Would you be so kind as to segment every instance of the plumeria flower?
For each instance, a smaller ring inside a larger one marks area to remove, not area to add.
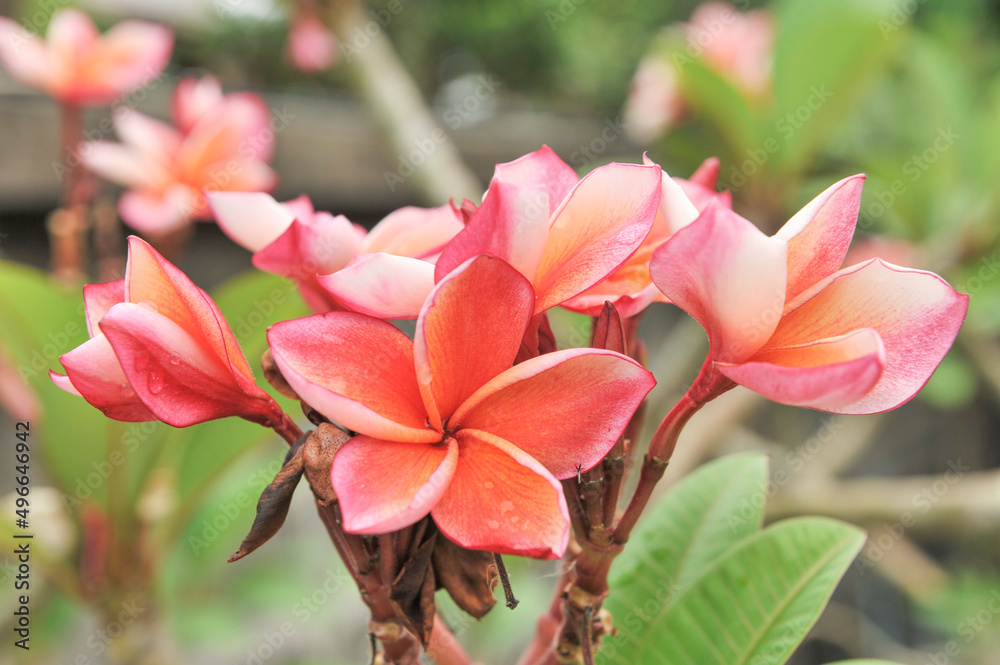
[[[620,267],[640,245],[652,227],[660,199],[661,171],[657,165],[611,164],[598,168],[582,179],[547,146],[512,162],[499,165],[482,203],[472,214],[466,226],[442,251],[434,266],[411,259],[372,257],[364,263],[349,266],[324,283],[342,301],[368,303],[368,314],[382,318],[415,318],[432,285],[468,259],[487,252],[509,263],[531,282],[536,296],[535,315],[586,290]]]
[[[323,71],[331,67],[337,61],[339,50],[338,41],[334,33],[330,31],[314,13],[304,12],[297,15],[292,21],[289,31],[287,46],[287,53],[290,60],[297,69],[304,72],[316,72]]]
[[[126,276],[122,280],[84,287],[87,329],[92,339],[60,357],[67,375],[50,372],[53,381],[63,390],[81,396],[112,419],[127,421],[159,420],[180,428],[209,420],[235,415],[272,427],[282,418],[281,409],[257,384],[228,324],[212,299],[139,237],[130,237]]]
[[[663,172],[660,204],[652,228],[641,245],[623,265],[605,279],[577,296],[562,303],[561,307],[592,316],[599,316],[607,300],[614,304],[621,317],[626,318],[637,316],[652,302],[670,302],[652,282],[649,271],[649,264],[653,251],[680,229],[692,222],[704,208],[717,199],[725,207],[731,207],[731,195],[727,192],[716,192],[716,184],[719,171],[719,159],[711,158],[701,165],[690,179],[672,178]],[[643,162],[652,165],[647,156]]]
[[[176,128],[127,108],[119,109],[114,118],[116,130],[123,144],[102,141],[86,143],[81,149],[84,162],[89,169],[108,180],[128,188],[119,201],[119,211],[126,224],[143,233],[161,235],[178,230],[193,220],[209,218],[210,213],[203,194],[204,190],[254,191],[271,190],[276,184],[276,175],[267,163],[272,157],[274,134],[269,109],[257,95],[246,93],[223,95],[218,81],[212,77],[180,81],[172,98],[171,111]]]
[[[367,232],[341,215],[315,211],[309,197],[303,196],[281,204],[265,193],[208,192],[208,200],[220,228],[238,244],[253,252],[253,264],[261,270],[295,279],[307,304],[316,312],[344,309],[369,314],[393,313],[394,306],[404,313],[419,309],[425,296],[433,287],[433,262],[446,243],[462,230],[463,225],[456,211],[449,205],[428,209],[408,206],[391,213]],[[338,272],[349,266],[353,272],[381,282],[378,301],[356,298],[351,291],[341,291]],[[369,269],[373,260],[385,273]],[[421,301],[409,302],[415,292]]]
[[[751,223],[720,204],[710,204],[696,221],[681,230],[654,252],[650,267],[653,280],[668,298],[697,319],[707,331],[711,346],[702,377],[709,393],[737,383],[778,402],[846,414],[869,414],[893,409],[913,397],[927,381],[954,340],[966,314],[969,296],[958,294],[939,276],[873,259],[839,270],[849,247],[857,219],[864,176],[852,176],[833,185],[791,218],[772,238],[762,233]]]
[[[607,453],[654,382],[650,373],[628,358],[611,351],[584,349],[557,351],[512,365],[537,304],[528,279],[497,257],[479,256],[462,263],[436,285],[419,312],[414,341],[383,320],[348,312],[334,312],[276,324],[267,333],[271,351],[286,380],[303,400],[328,418],[357,433],[335,456],[330,477],[342,509],[345,531],[366,534],[389,533],[414,523],[429,513],[446,536],[463,547],[546,558],[559,558],[567,547],[569,528],[567,506],[559,480],[595,466]]]
[[[0,61],[13,77],[29,86],[43,91],[63,103],[74,105],[107,105],[157,78],[168,63],[173,45],[173,34],[166,26],[135,20],[123,21],[101,36],[92,21],[83,11],[67,8],[53,14],[44,42],[9,18],[0,17]]]

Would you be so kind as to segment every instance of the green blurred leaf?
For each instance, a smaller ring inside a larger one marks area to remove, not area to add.
[[[975,397],[977,386],[976,373],[967,360],[957,352],[949,352],[944,358],[928,382],[920,391],[920,397],[942,408],[957,408],[969,403]]]
[[[629,546],[614,564],[609,582],[612,592],[605,605],[615,617],[626,617],[648,606],[667,606],[672,598],[686,589],[725,551],[758,531],[762,523],[765,499],[763,491],[767,481],[767,460],[764,455],[754,453],[726,457],[708,464],[688,476],[645,516],[630,540]]]
[[[692,107],[696,114],[710,121],[725,138],[732,153],[734,163],[745,159],[747,151],[757,147],[761,141],[758,132],[758,121],[743,94],[739,91],[727,80],[698,60],[686,59],[678,64],[679,80],[686,101]]]
[[[779,170],[796,171],[806,165],[830,138],[833,131],[851,110],[871,80],[881,74],[892,47],[903,32],[907,17],[888,0],[788,0],[777,5],[778,36],[775,48],[774,81],[776,108],[776,129],[783,139],[776,161]]]
[[[853,659],[855,660],[839,661],[829,665],[900,665],[898,662],[872,659]]]

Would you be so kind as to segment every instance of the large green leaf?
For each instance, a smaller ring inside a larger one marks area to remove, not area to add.
[[[627,640],[616,642],[611,662],[709,665],[779,665],[786,661],[817,619],[839,580],[864,542],[865,536],[859,529],[826,518],[798,518],[779,523],[733,547],[697,580],[670,603],[644,617],[631,616],[618,629],[628,631]]]
[[[898,663],[889,661],[873,659],[853,659],[855,660],[839,661],[835,663],[831,663],[830,665],[901,665]]]
[[[786,171],[793,171],[806,165],[830,138],[833,131],[852,109],[859,96],[874,77],[880,74],[892,47],[903,32],[907,17],[888,0],[787,0],[777,6],[778,36],[775,48],[774,81],[776,108],[776,130],[780,136],[781,149],[775,163]]]
[[[727,80],[714,71],[697,60],[691,60],[679,65],[679,80],[686,100],[694,109],[698,115],[708,119],[725,138],[732,153],[733,162],[739,162],[746,158],[748,151],[759,147],[758,121],[745,96]]]
[[[614,564],[609,582],[612,593],[606,604],[613,617],[625,617],[641,612],[643,608],[664,606],[693,582],[725,551],[758,531],[763,520],[764,490],[767,480],[767,461],[764,455],[754,453],[731,456],[707,464],[688,476],[645,516],[631,538],[627,549]],[[628,631],[628,627],[620,627],[623,638]]]

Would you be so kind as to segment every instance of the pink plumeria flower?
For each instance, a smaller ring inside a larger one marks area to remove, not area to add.
[[[335,34],[329,30],[314,13],[304,13],[294,17],[289,30],[287,52],[289,59],[296,68],[304,72],[316,72],[323,71],[329,68],[336,62],[339,52],[339,45]]]
[[[876,259],[838,270],[849,248],[857,219],[864,176],[852,176],[833,185],[791,218],[772,238],[765,235],[751,223],[719,204],[710,204],[700,216],[655,251],[650,267],[653,280],[668,298],[698,320],[707,331],[711,346],[701,378],[705,395],[737,383],[777,402],[846,414],[866,414],[890,410],[911,399],[927,381],[955,339],[967,311],[969,296],[958,294],[941,277],[929,272],[904,268]]]
[[[612,302],[622,318],[636,317],[652,302],[670,302],[652,282],[649,271],[649,264],[653,251],[679,230],[694,221],[702,210],[715,200],[725,207],[731,208],[731,195],[727,192],[717,193],[715,189],[719,170],[719,160],[711,158],[701,165],[690,179],[672,178],[664,172],[662,176],[662,190],[659,209],[650,232],[635,253],[619,268],[605,279],[577,296],[562,303],[563,308],[592,316],[600,315],[606,301]],[[653,164],[648,158],[644,158],[644,163]]]
[[[433,262],[446,243],[464,228],[459,216],[449,205],[428,209],[409,206],[393,212],[367,232],[341,215],[315,211],[306,195],[281,204],[265,193],[210,192],[208,198],[219,226],[231,239],[252,252],[254,265],[262,270],[294,279],[308,305],[316,312],[344,309],[369,314],[403,313],[419,309],[425,296],[433,287]],[[340,290],[340,272],[348,268],[355,279],[369,279],[382,285],[375,290],[379,300],[356,298],[353,292]]]
[[[373,258],[364,265],[351,265],[326,284],[341,300],[369,304],[367,312],[380,318],[415,318],[432,284],[475,255],[487,253],[504,259],[531,282],[536,296],[536,315],[586,290],[620,267],[640,245],[652,227],[660,199],[661,171],[657,165],[613,164],[599,167],[582,179],[547,146],[512,162],[499,165],[482,203],[471,215],[465,228],[446,245],[433,268],[433,282],[426,279],[427,267],[412,259]]]
[[[173,45],[173,33],[164,26],[136,20],[123,21],[101,36],[92,20],[82,11],[68,7],[53,14],[44,42],[9,18],[0,17],[0,61],[13,77],[27,85],[45,92],[60,102],[73,105],[108,105],[139,87],[156,79],[168,63]]]
[[[536,297],[527,278],[498,258],[483,255],[464,262],[438,283],[420,309],[414,341],[387,322],[355,313],[334,312],[276,324],[267,333],[271,351],[286,380],[305,402],[340,425],[359,433],[335,454],[331,475],[347,531],[372,535],[399,530],[430,514],[444,535],[463,547],[545,558],[559,558],[566,549],[569,533],[568,509],[560,481],[594,466],[607,454],[654,383],[651,374],[631,359],[611,351],[588,349],[557,351],[512,365],[536,308]]]
[[[772,18],[766,10],[760,9],[743,13],[727,2],[710,1],[699,6],[684,27],[685,37],[692,50],[700,49],[702,59],[717,72],[733,81],[739,87],[753,95],[761,95],[770,87],[775,32]]]
[[[688,111],[680,89],[676,69],[657,52],[642,58],[631,84],[624,111],[624,127],[629,138],[640,144],[649,143],[679,123]]]
[[[92,339],[60,357],[67,374],[49,373],[56,385],[70,393],[77,394],[111,418],[124,421],[160,420],[178,428],[233,415],[272,427],[283,414],[274,400],[259,388],[229,326],[211,298],[140,238],[131,237],[125,279],[84,287],[87,328]]]
[[[193,220],[210,218],[210,211],[203,195],[204,190],[247,191],[271,190],[276,184],[276,175],[267,163],[272,158],[274,138],[269,109],[259,96],[249,93],[223,95],[218,81],[211,76],[198,81],[191,79],[181,81],[174,93],[171,109],[176,128],[127,108],[119,109],[114,118],[116,130],[123,143],[101,141],[87,143],[80,149],[84,162],[91,171],[128,189],[119,200],[119,211],[126,224],[143,233],[161,235],[178,230]]]

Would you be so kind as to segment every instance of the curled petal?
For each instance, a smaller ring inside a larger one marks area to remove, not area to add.
[[[331,482],[338,498],[343,515],[345,532],[365,534],[380,534],[393,532],[417,522],[431,511],[448,488],[456,469],[459,456],[459,445],[451,438],[443,445],[386,441],[360,435],[351,439],[339,449],[334,457],[331,472]]]
[[[439,427],[465,399],[491,379],[512,366],[533,311],[534,295],[529,282],[508,264],[493,256],[483,255],[471,260],[448,275],[428,297],[418,318],[414,342],[414,358],[418,381],[432,426]]]
[[[91,337],[95,337],[100,334],[98,324],[108,310],[117,303],[124,302],[125,295],[124,278],[110,282],[101,284],[89,284],[84,286],[83,291],[88,332]]]
[[[407,206],[392,212],[373,227],[366,237],[361,250],[367,253],[385,253],[417,258],[425,258],[439,252],[444,245],[463,230],[464,226],[455,210],[449,204],[435,208],[423,208]]]
[[[357,257],[341,270],[329,275],[323,275],[317,278],[319,285],[335,298],[345,309],[384,319],[411,319],[417,317],[425,300],[434,287],[434,266],[422,260],[387,254],[364,254]]]
[[[294,217],[291,211],[265,192],[230,192],[210,191],[205,193],[208,203],[221,230],[236,243],[252,252],[258,252],[277,240],[292,224]]]
[[[766,343],[782,315],[785,298],[786,263],[786,244],[784,240],[767,237],[751,223],[715,202],[708,207],[695,222],[682,229],[654,252],[650,265],[651,278],[664,295],[699,321],[708,333],[713,360],[734,363],[747,359]]]
[[[466,548],[549,559],[560,558],[568,545],[569,529],[568,511],[561,485],[540,463],[510,443],[488,433],[463,430],[458,432],[459,458],[451,483],[431,513],[442,532],[451,540]]]
[[[509,442],[539,461],[557,478],[570,478],[580,469],[589,470],[604,457],[622,433],[636,409],[655,383],[651,374],[631,359],[610,351],[595,349],[571,349],[542,355],[522,362],[493,379],[463,403],[450,422],[454,425],[488,432]]]
[[[440,441],[442,435],[426,426],[427,415],[422,402],[413,367],[413,342],[403,333],[389,323],[358,314],[345,312],[333,312],[277,323],[267,331],[270,348],[283,376],[302,400],[332,420],[353,431],[388,440],[431,443]]]
[[[659,167],[613,163],[596,169],[584,178],[568,196],[555,214],[543,255],[533,282],[537,294],[536,313],[558,304],[580,293],[602,280],[625,262],[646,238],[653,224],[660,200],[661,186],[661,171]]]
[[[61,356],[60,360],[67,372],[66,376],[50,373],[53,382],[62,389],[81,396],[90,404],[112,419],[129,422],[136,422],[156,420],[156,416],[144,406],[129,383],[107,338],[98,331],[97,335],[75,349]]]
[[[877,332],[885,348],[885,367],[877,383],[862,399],[834,410],[841,413],[861,414],[882,412],[896,407],[912,398],[928,380],[952,344],[964,319],[968,305],[968,296],[957,293],[937,274],[904,268],[874,259],[840,271],[812,287],[788,305],[788,311],[768,344],[768,349],[801,345],[819,339],[832,338],[863,328],[872,328]]]
[[[730,379],[772,400],[782,403],[830,411],[836,411],[860,400],[868,393],[881,376],[885,362],[885,350],[878,333],[871,329],[864,329],[835,338],[795,347],[770,349],[758,353],[747,362],[738,365],[718,364],[720,371]]]
[[[548,216],[552,215],[569,193],[580,180],[573,168],[566,164],[548,145],[543,145],[540,149],[511,162],[496,165],[494,179],[508,183],[525,186],[544,185],[548,198]]]
[[[274,421],[279,409],[268,395],[254,385],[251,390],[245,390],[229,367],[204,347],[201,341],[173,321],[148,307],[131,303],[121,303],[109,310],[99,325],[111,345],[124,373],[139,399],[160,420],[176,427],[184,427],[214,419],[235,415],[266,424]]]
[[[335,216],[324,212],[316,213],[308,223],[297,219],[276,239],[265,248],[255,253],[253,263],[258,269],[300,280],[307,280],[318,274],[327,274],[341,269],[357,254],[359,243],[352,224],[342,215]]]
[[[788,283],[786,300],[790,301],[811,286],[837,271],[843,263],[853,236],[860,206],[864,175],[856,175],[837,182],[814,199],[788,221],[774,236],[788,242]]]

